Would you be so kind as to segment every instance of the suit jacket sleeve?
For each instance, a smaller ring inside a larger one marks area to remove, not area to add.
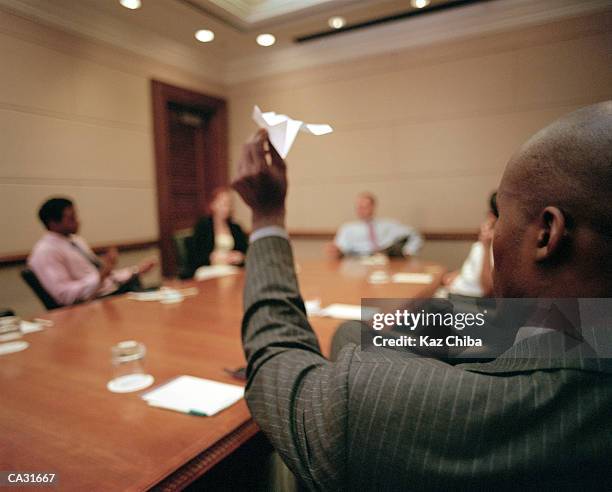
[[[349,366],[355,346],[349,347],[342,352],[337,362],[331,363],[321,355],[317,339],[307,319],[294,270],[293,256],[289,242],[281,237],[265,237],[251,244],[247,257],[247,275],[245,291],[245,311],[242,328],[243,341],[248,363],[246,399],[254,418],[292,471],[311,489],[340,490],[343,486],[346,463],[346,437]]]

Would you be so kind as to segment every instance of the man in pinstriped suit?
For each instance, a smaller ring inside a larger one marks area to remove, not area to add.
[[[533,357],[566,337],[562,332],[550,328],[524,327],[512,348],[494,362],[449,365],[441,361],[390,351],[367,352],[352,343],[344,347],[334,363],[324,359],[307,319],[294,270],[292,252],[284,227],[284,205],[287,186],[285,165],[261,130],[244,148],[234,186],[253,211],[253,231],[247,259],[243,340],[248,361],[247,401],[254,418],[290,469],[307,488],[317,490],[390,490],[423,489],[436,490],[609,488],[612,471],[612,359],[592,359],[578,351],[560,356]],[[610,297],[612,290],[612,101],[581,109],[545,128],[525,144],[509,162],[498,192],[499,217],[494,238],[495,284],[498,297]],[[609,310],[591,330],[601,339],[611,324]]]

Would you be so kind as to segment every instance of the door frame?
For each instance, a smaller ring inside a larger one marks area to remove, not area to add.
[[[164,277],[174,276],[176,272],[176,261],[173,240],[173,224],[170,203],[171,198],[168,180],[170,166],[169,157],[169,104],[173,103],[195,109],[207,115],[207,130],[204,136],[204,145],[207,155],[207,165],[213,171],[208,173],[211,177],[210,189],[228,183],[228,129],[227,104],[225,100],[167,84],[153,79],[151,85],[153,108],[153,130],[155,154],[158,217],[159,229],[159,245],[161,256],[161,270]]]

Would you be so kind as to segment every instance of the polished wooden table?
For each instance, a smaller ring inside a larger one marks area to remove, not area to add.
[[[240,367],[245,363],[240,340],[244,275],[240,274],[219,279],[179,284],[183,287],[196,286],[200,293],[177,304],[134,301],[122,296],[46,313],[44,317],[53,321],[55,326],[24,336],[32,345],[25,351],[0,357],[0,470],[57,472],[60,490],[144,490],[153,487],[163,490],[180,489],[221,461],[258,432],[244,400],[213,417],[196,417],[150,407],[139,397],[140,393],[114,394],[106,390],[106,383],[113,376],[109,349],[119,341],[133,339],[144,343],[147,348],[145,367],[159,385],[183,373],[238,385],[223,369]],[[433,293],[445,270],[437,265],[417,260],[395,261],[386,266],[365,266],[353,260],[344,262],[320,261],[298,263],[300,284],[305,299],[319,298],[323,306],[336,302],[358,304],[363,297],[426,297]],[[431,272],[436,280],[430,285],[391,284],[371,285],[366,280],[373,270]],[[319,337],[324,353],[328,353],[337,320],[313,318],[312,323]]]

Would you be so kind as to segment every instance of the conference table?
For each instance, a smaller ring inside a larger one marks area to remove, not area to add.
[[[0,442],[0,470],[56,472],[60,490],[180,490],[230,455],[259,432],[243,400],[212,417],[198,417],[148,406],[140,397],[143,392],[120,394],[108,392],[106,385],[112,376],[111,347],[122,340],[137,340],[146,346],[145,370],[156,378],[154,386],[185,374],[233,384],[242,384],[225,371],[245,365],[240,336],[244,273],[203,281],[169,282],[174,287],[196,287],[198,293],[179,303],[139,302],[122,295],[46,313],[40,317],[53,321],[53,326],[24,336],[31,346],[23,352],[0,356]],[[445,270],[439,265],[418,259],[392,260],[386,265],[365,265],[359,259],[341,260],[300,261],[297,265],[299,281],[304,299],[319,299],[324,306],[334,303],[360,304],[361,298],[376,297],[416,298],[432,296]],[[433,276],[430,284],[371,284],[368,280],[372,271],[427,272]],[[325,355],[329,354],[331,340],[339,320],[312,317],[311,321]]]

